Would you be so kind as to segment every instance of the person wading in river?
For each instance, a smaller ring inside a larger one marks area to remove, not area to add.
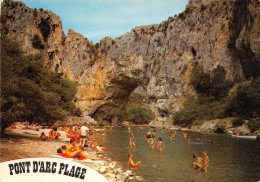
[[[204,158],[204,171],[207,172],[207,169],[209,165],[209,161],[208,152],[206,151],[203,152]]]
[[[133,134],[132,133],[129,140],[129,144],[132,150],[132,146],[134,146],[135,149],[136,145],[135,144],[136,140]]]

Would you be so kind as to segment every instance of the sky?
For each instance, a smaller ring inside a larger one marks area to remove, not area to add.
[[[61,18],[65,35],[70,28],[81,34],[94,43],[98,43],[103,38],[107,36],[115,38],[120,36],[127,32],[130,32],[132,28],[143,25],[158,24],[166,20],[171,16],[177,15],[185,10],[185,7],[189,0],[20,0],[29,7],[35,9],[43,8],[45,10],[50,10]]]

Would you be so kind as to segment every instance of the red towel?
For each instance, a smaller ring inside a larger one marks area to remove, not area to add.
[[[70,157],[66,154],[64,154],[58,153],[57,155],[67,158],[74,158],[80,160],[84,160],[84,158],[78,157]]]

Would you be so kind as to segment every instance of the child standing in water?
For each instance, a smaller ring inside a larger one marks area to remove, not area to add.
[[[146,133],[144,133],[143,140],[144,142],[146,139]]]
[[[172,141],[174,139],[173,134],[172,132],[171,132],[168,137],[169,137],[170,141]]]
[[[159,137],[157,145],[158,151],[162,152],[160,151],[162,151],[162,147],[166,148],[165,147],[164,142],[163,144],[161,137],[160,139]]]
[[[149,139],[149,143],[150,149],[154,149],[154,138],[153,137]]]
[[[204,171],[207,172],[207,169],[209,165],[209,161],[208,152],[206,151],[203,152],[204,158]]]
[[[135,144],[136,140],[133,134],[132,133],[129,140],[129,144],[132,150],[132,146],[136,147],[135,146]]]
[[[183,135],[183,139],[186,140],[187,139],[187,135],[184,131]]]
[[[128,156],[128,160],[127,165],[129,165],[133,167],[141,167],[141,161],[139,161],[135,163],[133,162],[132,158],[132,154],[129,154]]]

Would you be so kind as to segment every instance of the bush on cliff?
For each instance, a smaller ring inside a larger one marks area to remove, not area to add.
[[[132,123],[139,124],[146,124],[153,119],[153,115],[151,111],[151,110],[144,108],[138,105],[130,104],[130,105],[128,104],[126,108],[126,111],[124,116],[123,117],[124,120],[134,122]]]
[[[260,113],[260,77],[256,78],[249,84],[242,84],[238,87],[237,91],[232,94],[230,92],[231,87],[234,85],[232,82],[226,79],[226,71],[223,66],[219,66],[210,73],[205,73],[202,67],[198,65],[194,65],[191,76],[191,83],[193,87],[197,93],[197,98],[192,97],[187,99],[183,106],[181,110],[173,115],[173,121],[175,124],[187,126],[192,124],[196,121],[200,121],[228,117],[238,117],[242,119],[249,119],[259,117]],[[256,126],[255,122],[251,122],[251,126]]]
[[[238,87],[237,91],[224,98],[216,101],[214,97],[207,97],[200,95],[196,98],[192,97],[187,98],[181,110],[177,112],[173,115],[173,123],[178,125],[187,126],[192,124],[196,121],[210,120],[212,119],[228,117],[238,117],[241,121],[245,119],[249,120],[248,124],[251,130],[254,131],[260,128],[259,118],[260,116],[260,77],[256,77],[258,78],[253,79],[249,85],[242,85]]]
[[[61,75],[51,72],[46,68],[44,66],[40,56],[24,56],[17,43],[11,41],[3,37],[1,41],[1,116],[1,127],[2,131],[13,122],[18,121],[23,121],[27,120],[32,122],[41,123],[41,122],[48,123],[63,119],[68,115],[73,115],[80,112],[72,101],[77,91],[77,84],[65,78],[62,78]]]
[[[248,119],[260,117],[260,77],[256,77],[258,78],[253,79],[251,83],[248,85],[240,85],[237,90],[236,92],[233,96],[230,102],[229,109],[228,107],[227,112],[232,116],[237,116],[244,119]]]
[[[185,101],[182,109],[174,114],[173,117],[173,123],[177,125],[186,126],[193,124],[195,121],[199,121],[208,120],[216,118],[224,118],[226,115],[226,110],[227,104],[224,100],[219,101],[215,101],[213,97],[201,97],[197,98],[193,97],[188,97],[186,101]]]

